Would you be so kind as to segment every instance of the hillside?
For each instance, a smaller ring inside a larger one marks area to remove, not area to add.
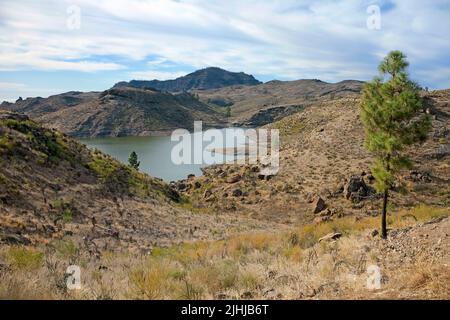
[[[374,190],[369,165],[372,159],[363,147],[363,130],[359,118],[359,98],[351,97],[320,101],[269,126],[280,130],[282,141],[279,175],[260,178],[258,170],[261,164],[240,166],[231,164],[209,167],[201,177],[195,177],[169,185],[133,170],[98,152],[91,152],[82,145],[57,131],[45,129],[21,115],[3,112],[0,117],[1,182],[0,229],[0,298],[97,299],[318,299],[390,298],[401,299],[446,299],[450,298],[449,261],[450,168],[448,164],[450,139],[450,90],[427,92],[425,110],[433,117],[433,129],[427,142],[411,150],[416,167],[402,173],[401,184],[393,191],[389,211],[389,239],[383,242],[377,235],[381,202]],[[82,265],[84,289],[68,291],[64,285],[64,269],[71,264]],[[367,268],[372,265],[380,266],[382,287],[376,290],[367,290]]]
[[[280,166],[278,174],[265,181],[259,175],[262,164],[241,166],[229,164],[205,168],[203,176],[190,181],[180,181],[176,187],[180,192],[188,194],[199,207],[213,211],[226,211],[236,215],[243,215],[260,220],[292,225],[298,223],[336,219],[343,216],[356,216],[379,215],[381,202],[374,191],[374,180],[370,173],[370,166],[374,160],[364,147],[364,132],[359,116],[359,97],[346,97],[333,100],[317,102],[294,114],[267,126],[281,130]],[[402,173],[401,183],[392,195],[392,208],[411,208],[420,204],[450,207],[450,168],[448,164],[450,153],[450,90],[444,90],[426,94],[426,105],[433,118],[433,129],[426,143],[410,149],[415,167]],[[313,214],[320,197],[325,203],[325,209],[319,210],[321,214]],[[189,187],[197,182],[201,184],[201,188]]]
[[[246,74],[242,72],[231,72],[215,67],[211,67],[199,70],[198,70],[185,76],[180,77],[176,79],[163,81],[157,80],[132,80],[128,82],[120,82],[114,85],[115,88],[127,87],[142,88],[152,88],[163,91],[174,92],[182,92],[195,89],[200,90],[219,88],[236,85],[246,85],[250,86],[260,84],[261,82],[257,80],[251,75]]]
[[[196,99],[193,95],[186,93],[175,94],[165,93],[156,90],[131,88],[126,87],[110,89],[102,92],[83,93],[79,92],[70,92],[52,96],[48,98],[31,98],[20,100],[13,104],[9,103],[0,104],[1,108],[23,113],[30,116],[34,120],[72,136],[82,137],[97,136],[142,136],[158,134],[167,134],[177,128],[192,129],[194,120],[202,120],[205,127],[221,127],[225,125],[222,114]]]
[[[203,102],[219,106],[230,106],[231,110],[231,117],[230,121],[237,125],[250,126],[259,126],[279,120],[284,117],[294,113],[315,102],[329,100],[347,96],[358,95],[362,88],[363,82],[359,81],[351,80],[342,81],[337,83],[329,83],[318,80],[305,80],[287,81],[270,81],[266,83],[254,86],[238,86],[202,91],[195,91]]]
[[[183,198],[167,184],[158,179],[150,177],[118,162],[114,159],[97,151],[91,151],[78,142],[55,130],[46,129],[22,115],[1,111],[0,119],[0,243],[35,245],[49,244],[62,239],[72,242],[84,251],[97,254],[101,250],[147,250],[156,244],[165,245],[184,240],[222,237],[233,230],[244,230],[248,228],[262,228],[261,223],[247,219],[225,217],[218,219],[212,216],[198,215],[183,208],[190,204],[189,199]]]

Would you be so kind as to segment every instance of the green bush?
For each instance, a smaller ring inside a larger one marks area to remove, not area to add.
[[[29,248],[21,246],[11,246],[7,252],[7,259],[11,264],[14,267],[18,269],[26,269],[26,270],[38,268],[42,264],[43,260],[43,253],[33,248]]]

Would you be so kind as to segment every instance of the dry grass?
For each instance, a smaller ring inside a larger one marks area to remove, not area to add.
[[[378,262],[380,257],[376,244],[378,240],[368,240],[361,232],[379,225],[378,218],[366,218],[358,220],[349,217],[317,225],[309,225],[298,228],[294,231],[276,234],[252,233],[237,235],[221,241],[199,241],[166,248],[154,248],[150,255],[139,255],[105,252],[98,261],[82,255],[73,243],[60,242],[45,248],[3,247],[0,252],[0,261],[7,261],[0,270],[0,298],[29,299],[41,298],[64,299],[207,299],[213,298],[244,299],[258,298],[263,299],[348,298],[450,298],[449,285],[450,269],[444,260],[430,261],[426,257],[402,264],[393,270],[386,270],[385,275],[388,280],[378,292],[366,290],[367,266]],[[433,208],[421,206],[409,211],[400,211],[390,217],[390,227],[403,227],[450,213],[448,208]],[[74,263],[80,265],[83,289],[70,291],[64,288],[65,279],[64,271],[68,265]],[[336,242],[316,242],[320,237],[327,233],[337,231],[347,235]]]

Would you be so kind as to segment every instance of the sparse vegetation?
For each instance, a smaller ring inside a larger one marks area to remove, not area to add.
[[[7,260],[8,260],[12,267],[18,270],[28,270],[35,269],[41,266],[43,262],[43,253],[38,250],[38,249],[20,246],[10,246],[5,254]]]
[[[294,232],[286,232],[281,234],[251,233],[237,235],[221,241],[199,241],[163,248],[155,247],[149,256],[105,253],[100,262],[92,263],[86,257],[77,262],[84,265],[83,280],[84,290],[68,292],[66,298],[102,298],[105,294],[105,283],[114,286],[115,298],[152,299],[262,298],[293,298],[334,297],[334,288],[339,287],[339,294],[349,297],[392,297],[389,288],[395,288],[396,297],[415,297],[403,295],[412,292],[419,297],[449,298],[450,288],[441,281],[448,275],[442,264],[436,262],[432,267],[419,255],[410,262],[404,262],[395,270],[383,269],[389,276],[384,295],[376,294],[365,289],[366,266],[372,263],[380,263],[380,257],[376,245],[363,234],[379,223],[374,216],[355,221],[352,216],[316,226],[310,225],[300,227]],[[0,290],[4,295],[5,285],[11,285],[10,279],[15,278],[20,282],[19,272],[29,270],[42,276],[35,281],[45,281],[46,267],[42,264],[43,254],[34,249],[11,247],[3,252],[11,263],[21,268],[0,272],[1,279]],[[450,216],[449,209],[420,206],[410,210],[402,210],[389,217],[388,222],[392,228],[402,228],[433,219]],[[62,262],[78,254],[78,250],[71,243],[59,242],[55,244],[56,252],[47,252],[45,258],[58,259]],[[344,233],[344,237],[335,242],[316,242],[324,234],[336,231]],[[23,296],[35,296],[34,286],[25,283]],[[50,291],[41,294],[54,295],[53,288],[47,287]],[[413,214],[418,221],[403,218]],[[364,251],[368,243],[373,247],[372,251]],[[98,265],[106,266],[106,271],[99,271]],[[125,277],[128,281],[116,281]],[[117,280],[111,282],[111,275]]]

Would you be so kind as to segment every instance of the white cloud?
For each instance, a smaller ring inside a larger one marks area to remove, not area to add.
[[[132,79],[139,80],[152,80],[156,79],[159,80],[164,80],[173,79],[186,75],[186,72],[178,72],[156,71],[150,70],[148,71],[142,71],[130,72],[129,74]]]
[[[47,89],[49,88],[32,88],[27,85],[23,83],[11,82],[0,82],[0,102],[5,101],[12,102],[16,101],[19,97],[23,97],[23,98],[31,96],[43,96],[43,95],[47,96],[53,94],[61,93],[62,90],[57,88]]]
[[[0,88],[2,88],[4,90],[14,90],[23,89],[27,86],[26,85],[22,83],[6,82],[0,82]]]
[[[367,79],[374,75],[379,57],[394,49],[404,50],[409,56],[412,66],[420,71],[428,68],[431,63],[447,63],[445,54],[450,50],[449,33],[450,28],[449,5],[445,0],[423,1],[395,1],[389,10],[382,9],[382,28],[378,31],[368,30],[366,26],[367,8],[373,1],[300,1],[212,0],[208,1],[192,0],[179,1],[163,0],[131,0],[127,1],[111,0],[90,1],[86,0],[39,1],[2,1],[0,33],[0,70],[78,70],[87,72],[125,68],[137,61],[141,62],[149,59],[149,71],[136,71],[130,74],[136,77],[160,78],[175,77],[181,73],[167,70],[164,65],[167,61],[193,68],[209,66],[218,66],[235,71],[239,71],[285,79],[313,77],[329,81],[338,81],[348,77]],[[66,29],[67,7],[75,3],[81,8],[81,28],[77,30]],[[380,0],[381,6],[390,4],[389,0]]]

